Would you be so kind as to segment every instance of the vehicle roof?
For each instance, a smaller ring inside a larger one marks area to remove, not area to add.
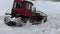
[[[27,2],[33,5],[33,3],[29,1],[25,1],[19,0],[14,0],[14,2]]]
[[[22,2],[27,2],[33,5],[33,3],[29,1],[24,1]]]

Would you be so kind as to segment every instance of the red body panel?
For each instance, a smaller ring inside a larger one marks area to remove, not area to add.
[[[22,9],[14,8],[16,9],[12,9],[13,14],[17,15],[15,16],[21,16],[19,15],[26,16],[31,16],[31,11],[23,9],[22,7]]]

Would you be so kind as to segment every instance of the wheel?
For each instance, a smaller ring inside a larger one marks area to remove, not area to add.
[[[10,21],[10,16],[6,16],[4,19],[4,23],[9,26],[15,26],[16,24],[16,22],[12,21]]]
[[[32,23],[35,22],[33,20],[29,20],[31,24]]]
[[[25,18],[21,17],[21,19],[23,23],[27,23],[27,18]]]
[[[10,21],[9,16],[6,16],[4,19],[4,23],[6,23]]]
[[[10,21],[6,23],[8,26],[16,26],[16,22],[12,21]]]
[[[26,25],[27,21],[27,18],[25,18],[21,17],[22,22],[22,26]]]
[[[21,17],[17,17],[19,18],[16,18],[15,23],[16,21],[16,26],[21,27],[25,25],[26,23],[26,19]]]

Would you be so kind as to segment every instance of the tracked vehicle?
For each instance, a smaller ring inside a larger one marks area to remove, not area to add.
[[[10,13],[5,13],[5,15],[6,15],[4,19],[4,23],[10,26],[21,26],[21,27],[25,25],[27,22],[28,20],[31,24],[32,22],[32,25],[37,25],[43,23],[41,22],[46,22],[47,20],[47,15],[44,13],[40,11],[37,11],[36,8],[32,8],[33,4],[32,2],[24,0],[14,0],[13,6],[11,11],[11,15]]]

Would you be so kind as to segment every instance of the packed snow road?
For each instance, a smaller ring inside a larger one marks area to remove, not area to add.
[[[56,16],[53,17],[48,17],[48,21],[45,23],[43,23],[39,25],[32,25],[29,23],[28,22],[25,26],[21,27],[13,27],[7,26],[6,23],[5,25],[3,20],[4,19],[0,18],[0,34],[60,34],[60,22],[59,24],[60,20],[59,22],[60,18]]]

